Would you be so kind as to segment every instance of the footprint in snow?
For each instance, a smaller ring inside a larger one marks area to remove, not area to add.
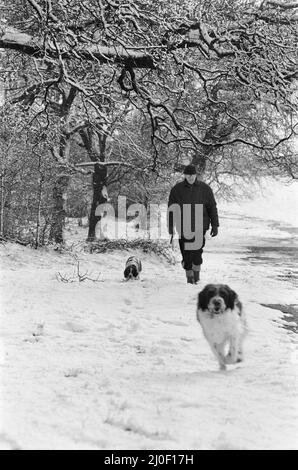
[[[130,312],[130,310],[128,308],[124,307],[121,309],[121,312],[125,314],[129,314]]]
[[[65,372],[64,377],[69,378],[75,378],[79,376],[79,375],[83,373],[83,370],[78,368],[72,368],[74,369],[69,369],[69,370]]]
[[[194,341],[194,338],[184,337],[179,338],[182,340],[180,341],[190,342]]]
[[[64,329],[71,331],[75,333],[82,333],[88,330],[85,328],[80,325],[76,324],[72,322],[66,322],[64,326]]]
[[[178,321],[174,321],[164,320],[159,319],[162,323],[169,324],[177,326],[190,326],[186,323]]]
[[[142,346],[138,345],[134,346],[136,350],[136,353],[139,354],[145,354],[146,352],[146,351]]]
[[[32,336],[29,338],[27,338],[23,341],[26,342],[35,343],[40,341],[41,338],[39,337],[43,336],[44,332],[44,324],[37,324],[36,331],[34,332],[32,332]]]

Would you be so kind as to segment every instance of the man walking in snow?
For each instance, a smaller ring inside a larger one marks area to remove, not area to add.
[[[168,204],[168,231],[172,238],[174,231],[174,227],[177,231],[179,236],[179,245],[182,256],[182,265],[186,272],[187,282],[193,284],[199,282],[203,250],[205,243],[205,235],[211,225],[211,237],[218,235],[218,228],[219,224],[218,219],[217,207],[213,192],[210,186],[203,182],[197,179],[196,169],[194,165],[187,165],[184,169],[184,180],[178,183],[171,189]],[[203,235],[200,237],[196,236],[199,232]],[[196,240],[200,240],[199,246]]]

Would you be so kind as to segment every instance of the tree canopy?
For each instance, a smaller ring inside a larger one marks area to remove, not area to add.
[[[124,98],[147,115],[151,123],[153,144],[157,155],[161,145],[168,145],[197,155],[197,162],[206,167],[206,157],[224,146],[245,145],[267,153],[272,151],[295,134],[296,126],[297,34],[298,4],[268,0],[263,2],[234,0],[218,1],[161,1],[116,0],[58,1],[16,0],[12,3],[4,0],[2,6],[4,13],[1,24],[0,48],[14,53],[1,73],[18,78],[18,89],[13,92],[14,97],[30,107],[41,96],[44,110],[48,108],[53,96],[63,95],[65,86],[71,87],[74,94],[78,94],[86,111],[109,123],[107,108],[118,107]]]

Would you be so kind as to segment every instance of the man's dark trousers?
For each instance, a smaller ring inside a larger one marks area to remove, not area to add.
[[[193,269],[193,265],[197,266],[202,264],[203,261],[202,258],[203,249],[205,245],[205,237],[206,231],[204,231],[203,236],[203,243],[200,249],[196,250],[186,250],[185,248],[185,244],[194,242],[194,238],[190,240],[188,239],[182,238],[184,237],[179,238],[179,245],[183,260],[183,267],[186,271],[191,270]]]

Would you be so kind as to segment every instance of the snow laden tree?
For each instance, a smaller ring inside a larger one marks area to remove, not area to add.
[[[0,163],[1,167],[0,190],[0,236],[31,244],[37,247],[47,239],[50,223],[52,202],[50,197],[51,181],[54,175],[55,171],[51,156],[46,149],[42,149],[40,130],[36,132],[32,127],[30,134],[25,131],[27,124],[28,117],[27,113],[14,112],[10,106],[3,105],[0,109]]]
[[[43,131],[48,129],[49,143],[60,170],[55,194],[56,204],[53,215],[53,239],[61,241],[65,213],[63,200],[71,172],[75,171],[70,150],[72,140],[80,137],[98,176],[96,191],[100,191],[107,175],[106,167],[129,165],[129,161],[108,161],[114,152],[106,152],[107,143],[117,127],[121,128],[125,119],[125,108],[145,116],[150,124],[151,157],[148,168],[157,173],[163,168],[165,151],[173,159],[167,162],[169,167],[176,165],[179,160],[187,158],[197,165],[198,169],[219,184],[229,176],[247,176],[264,171],[273,171],[297,179],[297,160],[293,148],[297,127],[297,39],[298,3],[285,1],[199,0],[121,1],[117,0],[85,1],[16,0],[12,3],[4,0],[0,26],[0,46],[5,56],[5,66],[2,70],[4,81],[14,86],[7,86],[7,99],[26,107],[41,124]],[[96,195],[94,205],[99,200]]]

